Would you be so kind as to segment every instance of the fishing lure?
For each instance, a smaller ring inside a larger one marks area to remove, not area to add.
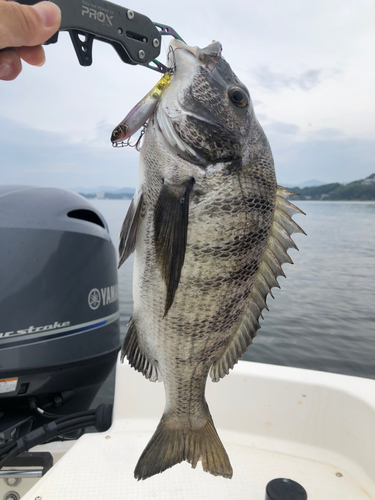
[[[112,145],[115,147],[121,147],[129,145],[129,140],[134,133],[135,133],[143,126],[154,111],[163,93],[170,82],[173,74],[167,71],[146,96],[139,102],[135,106],[118,126],[113,130],[111,138]]]

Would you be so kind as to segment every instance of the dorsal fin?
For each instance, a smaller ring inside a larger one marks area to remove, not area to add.
[[[165,316],[172,305],[178,286],[184,261],[186,248],[189,210],[189,195],[194,183],[194,179],[190,179],[179,185],[174,185],[165,180],[159,195],[155,210],[154,219],[155,245],[156,259],[167,289],[167,294],[164,315]]]
[[[118,267],[120,268],[121,266],[134,251],[136,243],[136,234],[141,215],[141,212],[143,200],[143,194],[144,193],[140,192],[137,199],[133,198],[130,205],[124,221],[122,227],[120,234],[119,253],[120,259]]]
[[[297,213],[305,214],[294,205],[285,199],[291,192],[282,187],[278,186],[277,191],[275,211],[267,245],[264,255],[253,285],[245,312],[237,330],[233,336],[224,353],[211,367],[210,374],[213,381],[217,382],[228,373],[243,355],[256,335],[260,325],[258,320],[262,315],[262,309],[267,308],[266,299],[268,293],[272,295],[271,288],[280,287],[276,278],[281,275],[285,276],[281,266],[286,262],[293,263],[286,251],[292,247],[298,249],[291,237],[292,232],[298,232],[306,234],[290,217]]]

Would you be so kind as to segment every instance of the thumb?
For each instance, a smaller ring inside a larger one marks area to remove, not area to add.
[[[61,20],[61,12],[58,6],[52,2],[44,1],[36,4],[32,6],[22,5],[15,2],[0,0],[0,49],[10,47],[35,46],[47,41],[59,28]]]

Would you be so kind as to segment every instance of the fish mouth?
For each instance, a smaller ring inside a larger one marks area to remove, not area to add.
[[[196,46],[192,47],[177,39],[173,39],[170,43],[168,57],[168,65],[175,71],[171,88],[167,89],[165,97],[169,95],[173,88],[175,88],[174,94],[178,105],[179,111],[175,114],[170,111],[173,107],[167,105],[165,110],[164,105],[158,106],[156,114],[156,121],[158,125],[158,130],[168,147],[173,149],[175,153],[182,158],[196,164],[206,166],[208,163],[192,146],[187,144],[177,132],[174,128],[174,123],[175,119],[180,120],[182,115],[189,116],[204,122],[208,125],[219,127],[220,124],[203,117],[186,108],[181,101],[178,89],[179,85],[176,81],[183,81],[187,78],[190,79],[194,67],[197,68],[202,67],[212,72],[221,58],[222,46],[220,42],[214,42],[202,49]]]
[[[198,64],[212,72],[221,58],[222,46],[220,42],[215,41],[206,47],[202,49],[196,46],[192,47],[179,40],[174,39],[170,43],[170,48],[168,56],[168,63],[171,68],[178,68],[185,63],[189,65],[194,64]]]
[[[222,162],[232,161],[234,158],[208,158],[205,149],[191,141],[186,142],[184,135],[179,130],[184,127],[185,120],[194,120],[201,123],[205,126],[218,130],[222,128],[221,123],[215,120],[209,111],[201,114],[198,110],[192,109],[184,104],[184,88],[191,79],[193,74],[203,68],[211,74],[221,59],[222,47],[221,42],[214,42],[202,49],[189,46],[178,40],[171,40],[168,57],[168,63],[174,70],[174,75],[170,86],[166,91],[161,103],[157,108],[155,119],[157,132],[160,138],[171,153],[187,161],[205,169],[211,164]],[[214,80],[218,80],[221,76],[215,72]]]

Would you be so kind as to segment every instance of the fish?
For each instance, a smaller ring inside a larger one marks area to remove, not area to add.
[[[163,381],[166,399],[165,409],[156,430],[136,464],[134,475],[137,480],[144,480],[186,460],[194,469],[201,460],[203,471],[230,479],[233,471],[229,458],[217,432],[205,398],[205,388],[208,374],[215,383],[225,377],[247,350],[261,326],[259,320],[267,306],[266,299],[273,287],[279,287],[278,277],[284,274],[282,264],[292,262],[287,249],[297,248],[291,236],[295,232],[305,233],[291,216],[303,212],[286,199],[290,192],[277,184],[271,147],[256,117],[249,92],[223,57],[221,42],[214,42],[201,50],[174,39],[170,44],[170,65],[174,67],[173,76],[148,120],[139,159],[139,188],[129,207],[120,234],[120,265],[134,252],[133,289],[134,308],[120,357],[151,381]]]

